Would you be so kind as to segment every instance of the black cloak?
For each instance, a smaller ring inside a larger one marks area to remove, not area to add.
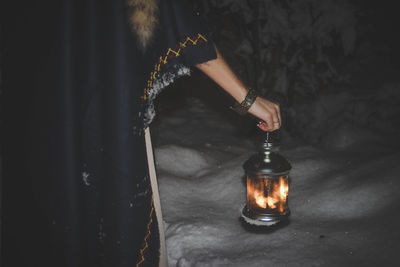
[[[128,22],[129,10],[123,0],[102,1],[96,0],[18,1],[2,1],[1,13],[2,25],[2,114],[3,118],[2,145],[3,176],[2,191],[2,266],[114,266],[158,266],[159,238],[149,178],[143,130],[153,118],[152,101],[160,89],[178,77],[188,73],[188,67],[216,58],[214,46],[202,22],[188,0],[159,0],[159,22],[153,37],[146,49],[141,49]]]

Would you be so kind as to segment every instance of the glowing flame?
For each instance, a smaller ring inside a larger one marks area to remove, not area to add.
[[[288,193],[288,180],[283,178],[284,177],[280,177],[279,180],[279,186],[280,196],[281,202],[280,200],[279,212],[281,212],[281,214],[284,210],[286,205]]]
[[[277,208],[276,207],[276,203],[279,202],[279,199],[272,197],[267,197],[268,206],[273,209]]]
[[[267,203],[266,199],[259,191],[255,191],[254,193],[254,197],[257,205],[262,208],[266,209],[267,207]]]
[[[285,180],[282,176],[281,178],[280,176],[279,181],[280,195],[281,199],[286,200],[286,199],[288,195],[288,183],[286,178]]]
[[[279,180],[272,180],[265,179],[260,184],[260,180],[256,181],[258,182],[248,180],[248,196],[250,201],[254,203],[259,207],[263,209],[268,209],[266,208],[274,209],[278,208],[280,212],[284,212],[287,205],[288,187],[288,179],[280,176]]]

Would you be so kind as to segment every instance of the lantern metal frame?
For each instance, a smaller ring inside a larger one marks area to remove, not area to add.
[[[248,223],[263,226],[270,226],[287,219],[290,214],[290,210],[288,206],[288,194],[286,197],[284,210],[280,212],[275,209],[270,209],[267,204],[265,209],[258,207],[255,210],[249,203],[249,186],[248,184],[250,179],[254,181],[259,180],[270,180],[270,182],[276,183],[280,179],[285,179],[288,187],[289,183],[289,173],[291,169],[290,163],[282,156],[278,152],[279,148],[279,144],[271,141],[270,135],[268,132],[265,140],[262,144],[261,149],[259,153],[252,156],[245,162],[244,167],[246,175],[246,179],[247,189],[246,187],[247,200],[246,204],[242,210],[242,218]]]

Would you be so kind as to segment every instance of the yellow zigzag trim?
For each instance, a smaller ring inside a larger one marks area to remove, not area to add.
[[[149,221],[147,225],[147,229],[146,234],[144,238],[143,244],[141,250],[140,248],[139,260],[136,265],[136,267],[141,267],[145,259],[144,254],[146,251],[148,247],[148,242],[150,238],[151,232],[151,228],[153,220],[154,206],[153,201],[153,197],[152,195],[151,202],[151,208],[149,217]]]
[[[181,40],[176,46],[174,49],[170,48],[167,51],[163,56],[160,56],[158,63],[154,65],[154,70],[151,72],[149,80],[148,79],[147,85],[142,96],[142,100],[143,102],[147,99],[150,92],[150,88],[151,88],[156,78],[158,73],[163,65],[167,64],[169,59],[176,58],[180,56],[184,49],[188,46],[196,45],[199,43],[208,42],[207,38],[201,34],[199,33],[191,37],[186,37]]]

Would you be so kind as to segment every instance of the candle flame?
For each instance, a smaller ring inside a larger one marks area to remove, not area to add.
[[[289,186],[288,188],[288,180],[283,178],[284,177],[280,177],[279,179],[279,183],[280,199],[281,199],[279,207],[279,212],[283,212],[285,208],[287,200]]]
[[[259,207],[263,209],[268,209],[266,208],[274,209],[278,208],[280,213],[284,212],[287,205],[288,187],[288,182],[287,178],[280,177],[278,181],[273,181],[266,179],[261,184],[257,183],[255,184],[248,182],[248,195],[252,197],[255,204]]]
[[[286,200],[286,199],[288,195],[288,184],[287,180],[282,177],[280,177],[279,180],[280,195],[281,199]]]
[[[266,199],[261,192],[260,192],[256,190],[254,193],[254,197],[257,205],[262,208],[266,209],[267,207],[267,203]]]
[[[275,209],[276,207],[276,203],[280,200],[274,197],[267,197],[268,206],[272,209]]]

